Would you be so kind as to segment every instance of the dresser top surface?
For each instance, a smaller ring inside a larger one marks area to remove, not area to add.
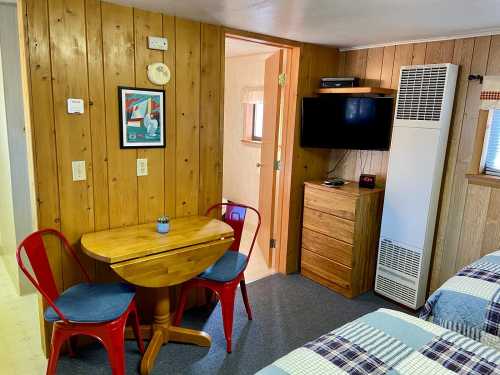
[[[372,189],[359,187],[358,182],[352,181],[346,181],[347,183],[341,186],[335,187],[331,187],[323,185],[323,181],[308,181],[304,183],[306,187],[309,187],[325,191],[338,193],[346,195],[355,196],[359,196],[369,194],[381,193],[385,190],[381,188],[374,188]]]

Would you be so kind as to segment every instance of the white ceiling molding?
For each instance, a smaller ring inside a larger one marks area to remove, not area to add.
[[[431,38],[399,41],[378,44],[366,45],[350,47],[339,48],[340,53],[341,52],[366,49],[383,47],[408,44],[423,43],[442,41],[450,40],[471,38],[484,36],[499,35],[500,33],[500,28],[496,28],[486,31],[480,31],[476,33],[466,34],[453,35],[442,37]]]
[[[498,30],[500,26],[500,0],[181,0],[107,0],[112,2],[144,9],[158,11],[185,18],[298,41],[347,48],[392,44],[412,40],[430,40],[480,34],[484,31]]]

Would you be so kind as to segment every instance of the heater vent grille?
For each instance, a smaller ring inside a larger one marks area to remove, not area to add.
[[[415,278],[418,278],[419,274],[422,255],[420,253],[405,247],[403,245],[395,243],[388,239],[385,238],[381,240],[379,251],[379,258],[378,263],[390,269],[397,271]]]
[[[398,282],[385,277],[380,274],[377,274],[376,283],[376,291],[380,293],[394,298],[406,303],[410,306],[415,306],[416,302],[416,289],[407,286]]]
[[[404,68],[401,71],[400,81],[396,114],[396,119],[409,120],[440,121],[447,71],[447,67],[438,65],[436,66],[419,66]]]

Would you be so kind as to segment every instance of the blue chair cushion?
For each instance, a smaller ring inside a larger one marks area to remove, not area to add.
[[[198,276],[204,279],[221,282],[226,282],[234,279],[244,268],[247,261],[247,256],[238,252],[234,251],[227,251],[217,262],[208,268],[201,274]]]
[[[71,287],[66,290],[56,299],[55,304],[58,308],[69,321],[83,323],[95,323],[111,321],[119,317],[126,311],[135,295],[135,288],[130,285],[122,283],[105,283],[101,284],[89,283],[81,283]],[[61,320],[53,308],[49,306],[46,310],[44,314],[45,319],[50,322]]]

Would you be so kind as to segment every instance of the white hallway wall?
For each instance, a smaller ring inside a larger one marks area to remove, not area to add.
[[[14,260],[9,253],[11,248],[16,245],[14,218],[11,181],[10,162],[7,129],[6,107],[3,74],[2,49],[0,49],[0,253],[6,266],[6,269],[14,284],[18,285],[18,274],[15,268]],[[1,3],[0,5],[0,12],[3,11]]]
[[[17,291],[23,293],[31,290],[25,278],[19,276],[15,255],[16,246],[33,228],[31,204],[30,199],[30,187],[27,156],[27,148],[23,108],[19,48],[19,41],[17,25],[17,10],[15,4],[8,4],[0,2],[0,65],[0,185],[0,253]]]
[[[260,161],[261,145],[250,144],[241,142],[243,135],[243,124],[242,93],[245,87],[255,87],[264,85],[264,68],[265,60],[270,54],[257,54],[253,55],[226,57],[225,64],[225,87],[224,110],[224,150],[223,173],[223,198],[252,206],[258,209],[259,197],[259,169],[256,165]]]

